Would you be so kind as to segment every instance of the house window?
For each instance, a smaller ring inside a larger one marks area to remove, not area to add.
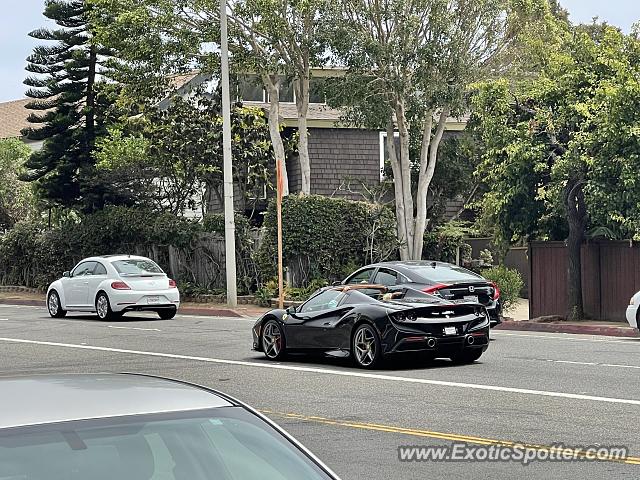
[[[386,145],[387,139],[387,132],[380,132],[379,135],[380,161],[380,181],[390,180],[392,179],[386,173],[389,162],[389,155],[388,150]],[[399,142],[399,132],[394,132],[395,143],[396,148],[396,152],[398,152],[400,147]]]
[[[257,75],[239,75],[237,81],[237,98],[243,101],[250,101],[265,102],[265,93],[262,82]]]
[[[314,77],[310,79],[309,98],[309,102],[312,103],[322,104],[326,103],[324,92],[324,81],[322,78]]]

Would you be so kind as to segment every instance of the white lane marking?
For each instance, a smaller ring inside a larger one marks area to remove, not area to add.
[[[552,363],[569,364],[578,365],[595,366],[604,367],[619,368],[636,369],[640,369],[640,366],[635,365],[613,364],[606,363],[588,362],[571,361],[565,360],[543,359],[539,360]]]
[[[175,354],[114,348],[43,341],[0,337],[1,342],[38,345],[79,349],[147,356],[204,362],[211,363],[301,372],[389,381],[450,387],[511,393],[558,398],[619,404],[640,405],[640,400],[606,397],[571,393],[548,391],[480,384],[474,384],[406,377],[341,370],[285,365],[277,363],[262,363],[245,361],[192,356]]]
[[[578,334],[555,333],[548,335],[518,334],[492,331],[490,334],[493,338],[494,335],[503,336],[534,338],[548,339],[566,341],[591,342],[602,343],[621,343],[631,345],[640,345],[640,337],[635,338],[633,337],[624,337],[625,339],[621,341],[620,337],[602,336],[596,335],[588,336],[586,335],[582,336]]]
[[[24,309],[39,309],[43,310],[47,309],[45,307],[28,305],[20,305],[4,304],[0,304],[0,308]]]
[[[147,331],[154,331],[161,332],[162,330],[155,328],[148,328],[134,327],[118,326],[108,325],[107,328],[122,329],[132,330]]]
[[[0,318],[0,321],[7,321],[10,319],[6,318]]]

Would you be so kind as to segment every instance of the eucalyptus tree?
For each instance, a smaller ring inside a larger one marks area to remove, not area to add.
[[[404,259],[421,259],[424,235],[427,222],[427,196],[438,158],[438,153],[448,118],[467,113],[466,94],[468,85],[480,79],[500,74],[509,68],[516,50],[519,32],[526,30],[530,18],[548,15],[548,3],[542,0],[338,0],[327,23],[333,26],[332,47],[336,62],[347,69],[347,75],[338,81],[332,100],[337,105],[346,105],[345,121],[360,126],[387,131],[386,145],[393,174],[398,236],[402,244],[400,255]],[[410,144],[417,135],[420,145],[418,158],[410,158]],[[417,180],[413,188],[412,169],[417,170]],[[397,145],[393,135],[396,129],[399,134]]]

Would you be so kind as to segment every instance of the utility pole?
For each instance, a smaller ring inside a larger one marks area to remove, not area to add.
[[[236,264],[235,247],[235,231],[232,166],[231,132],[230,92],[229,81],[229,71],[226,0],[220,0],[221,59],[222,104],[223,118],[223,171],[224,193],[225,237],[225,252],[227,303],[231,308],[237,306]]]

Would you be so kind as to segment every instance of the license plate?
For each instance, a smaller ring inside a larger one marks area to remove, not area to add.
[[[444,335],[455,335],[457,334],[457,330],[455,326],[450,326],[448,327],[444,327]]]
[[[479,299],[479,297],[477,296],[464,296],[463,299],[465,302],[469,302],[478,303]]]
[[[156,304],[160,303],[160,297],[158,296],[149,296],[151,297],[147,297],[147,303],[150,304]]]

